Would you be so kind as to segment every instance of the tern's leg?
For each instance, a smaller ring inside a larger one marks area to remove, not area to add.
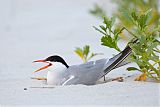
[[[104,74],[103,78],[104,76],[104,81],[106,81],[105,76]]]
[[[42,80],[47,80],[47,78],[41,77],[31,77],[31,79]]]

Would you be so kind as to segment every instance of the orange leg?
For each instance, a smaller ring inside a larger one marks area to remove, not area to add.
[[[123,82],[124,80],[124,78],[122,77],[118,77],[111,80],[114,81]]]
[[[31,79],[42,80],[47,80],[47,78],[41,77],[31,77]]]

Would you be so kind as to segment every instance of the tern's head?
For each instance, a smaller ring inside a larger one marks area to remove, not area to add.
[[[62,57],[61,57],[57,55],[52,55],[54,56],[49,56],[49,57],[43,60],[37,60],[33,62],[40,62],[47,63],[49,64],[35,71],[36,72],[43,70],[49,67],[54,65],[54,63],[59,63],[63,64],[67,69],[69,67]]]

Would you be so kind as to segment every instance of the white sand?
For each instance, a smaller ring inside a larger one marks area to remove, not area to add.
[[[103,22],[88,14],[88,10],[93,7],[93,3],[100,1],[99,4],[103,4],[106,2],[103,0],[68,0],[64,1],[60,0],[4,0],[0,2],[0,37],[1,35],[0,44],[0,106],[35,106],[33,105],[42,106],[62,106],[66,105],[73,106],[108,106],[138,106],[142,107],[151,106],[160,106],[159,103],[160,96],[159,93],[159,84],[155,83],[145,82],[135,82],[129,79],[122,83],[118,82],[112,82],[91,86],[78,85],[74,86],[59,87],[48,89],[44,88],[40,89],[29,87],[36,87],[45,86],[42,82],[38,81],[30,80],[30,77],[45,76],[47,72],[41,72],[34,75],[33,71],[41,66],[40,64],[33,64],[32,61],[40,58],[44,58],[50,55],[58,54],[64,57],[69,64],[69,65],[81,63],[81,60],[75,55],[73,51],[76,47],[83,46],[86,44],[91,44],[91,49],[95,52],[103,52],[104,55],[95,57],[93,60],[106,57],[110,58],[112,55],[118,53],[110,49],[109,49],[100,45],[100,34],[95,31],[92,27],[94,25],[96,26]],[[133,72],[126,72],[126,66],[119,69],[113,71],[106,76],[111,77],[126,76],[133,74]],[[110,12],[114,10],[114,5],[107,1],[106,6],[108,14],[112,14]],[[126,45],[120,44],[122,48]],[[28,90],[24,90],[25,87]]]
[[[159,90],[159,85],[155,83],[135,82],[110,82],[108,83],[91,86],[80,85],[66,86],[61,86],[53,88],[30,88],[32,86],[44,86],[46,87],[46,85],[42,85],[41,82],[26,80],[14,80],[14,82],[8,81],[2,81],[0,91],[0,95],[4,95],[0,97],[0,104],[3,105],[12,106],[37,105],[50,106],[52,105],[57,106],[55,105],[63,106],[67,105],[74,106],[74,105],[85,106],[89,105],[90,106],[94,105],[95,106],[104,106],[108,105],[121,106],[138,106],[140,107],[145,106],[158,107],[159,95],[158,96]],[[28,88],[25,91],[24,88]]]

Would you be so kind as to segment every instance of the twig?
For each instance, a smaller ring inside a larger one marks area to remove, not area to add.
[[[32,88],[56,88],[54,87],[29,87]]]

